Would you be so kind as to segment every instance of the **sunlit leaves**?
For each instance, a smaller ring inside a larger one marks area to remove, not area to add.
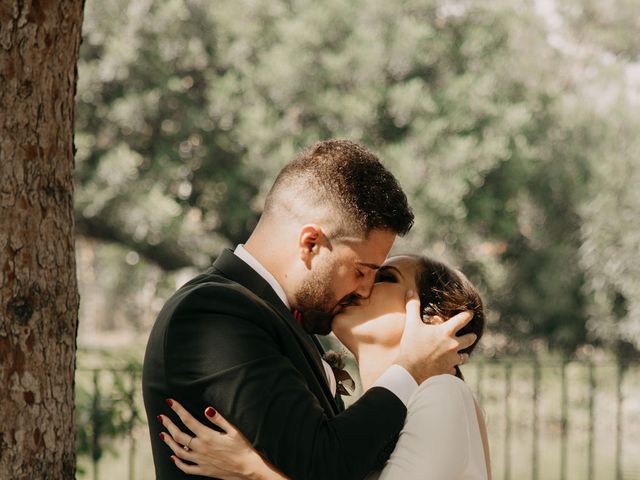
[[[542,337],[569,351],[599,329],[585,329],[586,319],[609,315],[609,324],[637,320],[637,271],[628,256],[637,248],[637,228],[631,228],[637,200],[628,159],[638,155],[621,147],[632,140],[631,126],[619,139],[615,133],[601,134],[624,71],[617,61],[584,63],[583,47],[559,49],[545,19],[531,5],[506,2],[419,0],[401,3],[376,0],[215,1],[198,0],[128,1],[88,3],[81,56],[76,127],[79,224],[89,219],[107,223],[134,241],[127,249],[164,242],[180,253],[173,265],[193,264],[203,268],[223,248],[245,240],[258,218],[264,197],[278,170],[304,146],[326,137],[350,137],[369,145],[399,178],[417,215],[416,228],[397,248],[442,256],[464,268],[487,296],[494,328],[512,339]],[[578,23],[601,8],[586,0],[579,10],[559,11],[568,18],[563,34],[570,36],[589,27]],[[613,43],[593,24],[598,42],[627,56],[633,47],[627,30]],[[141,253],[158,262],[153,249]],[[611,263],[599,263],[595,258],[612,258]],[[632,114],[620,111],[623,120]]]

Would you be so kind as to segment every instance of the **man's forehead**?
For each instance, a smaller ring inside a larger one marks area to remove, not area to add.
[[[357,266],[365,268],[370,268],[375,270],[379,269],[382,264],[386,260],[386,256],[388,253],[387,249],[379,245],[371,247],[359,247],[354,245],[349,247],[349,252],[345,259],[353,263]]]
[[[372,231],[366,238],[350,239],[345,242],[353,251],[357,257],[356,261],[366,264],[365,266],[378,269],[386,258],[395,239],[395,233],[384,231]]]
[[[380,243],[374,246],[370,246],[369,248],[355,249],[353,250],[354,254],[353,261],[359,266],[376,270],[379,269],[386,260],[388,254],[391,247],[390,241],[388,244]]]

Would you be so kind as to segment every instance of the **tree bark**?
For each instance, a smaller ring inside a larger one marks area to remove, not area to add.
[[[0,4],[0,386],[0,477],[9,479],[75,479],[74,402],[74,380],[78,303],[74,250],[73,189],[73,125],[76,70],[83,12],[83,0],[3,0]]]

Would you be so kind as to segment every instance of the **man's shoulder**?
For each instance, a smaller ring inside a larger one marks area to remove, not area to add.
[[[168,299],[158,314],[149,336],[149,345],[153,344],[156,348],[162,345],[166,348],[170,344],[180,344],[184,338],[195,335],[201,340],[222,338],[221,332],[251,332],[261,335],[275,335],[282,323],[277,314],[266,302],[244,286],[210,269],[184,284]]]
[[[212,268],[190,280],[179,288],[167,301],[163,310],[167,310],[171,313],[184,310],[189,310],[194,308],[201,309],[210,313],[215,312],[234,314],[245,309],[264,308],[265,304],[264,300],[239,283],[225,277],[219,272]]]

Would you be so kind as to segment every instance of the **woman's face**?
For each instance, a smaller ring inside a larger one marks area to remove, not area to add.
[[[377,272],[376,281],[369,299],[360,300],[357,304],[348,307],[333,319],[332,330],[339,340],[353,353],[357,352],[359,344],[365,343],[391,347],[399,345],[405,325],[406,294],[408,290],[416,291],[416,277],[419,261],[415,258],[407,256],[396,256],[388,259]]]

